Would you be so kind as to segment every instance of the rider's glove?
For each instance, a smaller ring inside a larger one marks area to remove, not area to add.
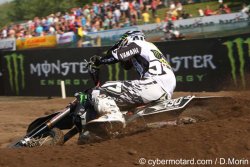
[[[95,66],[97,67],[101,65],[101,57],[99,56],[94,55],[94,57],[93,55],[90,59],[90,63],[91,61],[94,65]]]
[[[99,77],[99,72],[101,63],[100,59],[102,58],[99,56],[95,56],[91,57],[87,67],[88,67],[88,71],[93,80],[95,85],[98,86],[99,86],[100,82]]]
[[[88,64],[88,71],[92,74],[98,72],[100,68],[101,63],[100,58],[101,60],[101,57],[94,55],[96,56],[92,56],[90,59],[90,62]]]

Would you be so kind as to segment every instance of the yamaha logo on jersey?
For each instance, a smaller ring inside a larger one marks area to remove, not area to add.
[[[139,54],[140,53],[138,48],[135,48],[131,49],[121,53],[119,53],[119,56],[123,59],[124,59],[131,56],[132,55]]]

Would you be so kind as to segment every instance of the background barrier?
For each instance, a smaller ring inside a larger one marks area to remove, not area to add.
[[[2,53],[0,50],[0,95],[4,95],[4,83],[3,76],[3,72],[2,69],[3,71],[2,66],[2,61],[1,63],[2,59]]]
[[[221,38],[216,38],[189,40],[162,42],[155,43],[166,57],[169,61],[176,75],[177,81],[176,91],[200,91],[239,90],[250,89],[250,34],[244,34],[240,35]],[[90,47],[88,48],[79,48],[47,49],[15,51],[6,51],[2,52],[1,61],[1,65],[3,76],[1,87],[4,85],[4,95],[40,96],[61,96],[60,87],[61,80],[65,80],[66,93],[69,97],[76,92],[84,90],[94,85],[87,72],[85,59],[88,60],[91,56],[104,54],[108,47]],[[137,75],[134,71],[126,71],[121,68],[119,64],[102,67],[101,76],[102,81],[111,80],[135,79]]]

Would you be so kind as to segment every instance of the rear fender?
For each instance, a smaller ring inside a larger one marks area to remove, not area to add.
[[[210,99],[219,98],[226,98],[228,97],[220,96],[209,96],[197,97],[193,95],[189,95],[191,96],[184,96],[173,99],[164,100],[151,104],[144,106],[138,110],[137,110],[135,114],[132,115],[127,117],[125,121],[130,122],[138,118],[138,117],[147,116],[151,117],[155,115],[159,115],[162,113],[168,113],[174,115],[174,117],[181,114],[181,112],[183,112],[187,106],[189,106],[196,103],[195,102],[206,100],[204,101],[206,101]]]

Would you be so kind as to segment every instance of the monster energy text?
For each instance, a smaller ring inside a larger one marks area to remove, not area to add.
[[[206,73],[203,72],[201,73],[197,71],[196,73],[189,73],[185,75],[182,75],[181,72],[179,76],[178,74],[177,71],[184,69],[207,69],[216,70],[217,68],[216,64],[214,62],[214,55],[210,54],[199,55],[185,56],[176,56],[171,58],[171,57],[168,53],[166,56],[167,59],[170,63],[172,67],[173,71],[177,73],[176,76],[176,81],[179,82],[201,82],[205,79]]]
[[[243,88],[246,88],[245,68],[245,61],[246,57],[245,56],[244,46],[245,44],[248,48],[248,56],[250,59],[250,38],[248,38],[245,40],[241,38],[236,38],[236,39],[229,41],[227,41],[223,43],[227,48],[229,61],[231,66],[231,73],[233,81],[236,87],[237,85],[238,87],[237,76],[237,72],[240,74],[241,82]],[[234,49],[235,45],[237,49],[237,55],[235,54],[234,53]],[[237,66],[237,61],[239,61],[239,67],[235,67]],[[238,55],[238,59],[237,58]]]
[[[68,85],[86,85],[89,79],[76,78],[70,79],[68,78],[64,79],[65,76],[69,76],[72,74],[84,74],[88,73],[87,66],[86,62],[62,62],[59,60],[56,61],[56,63],[50,63],[46,60],[45,60],[41,63],[29,63],[29,69],[25,68],[25,62],[24,64],[25,56],[21,54],[19,54],[14,53],[9,55],[4,56],[6,63],[9,83],[11,91],[18,95],[20,94],[20,91],[25,89],[27,77],[32,75],[37,77],[37,83],[41,86],[49,86],[60,85],[60,80],[65,80],[65,84]],[[63,78],[59,77],[60,74]],[[29,72],[30,75],[26,74]]]
[[[55,74],[59,74],[63,76],[67,76],[69,73],[73,73],[73,74],[77,73],[84,74],[88,73],[87,67],[87,63],[85,62],[62,62],[59,60],[56,61],[56,63],[50,63],[46,60],[45,59],[43,63],[30,64],[30,72],[33,76],[33,74],[37,74],[37,76],[43,76],[48,77],[51,73],[51,75]]]

